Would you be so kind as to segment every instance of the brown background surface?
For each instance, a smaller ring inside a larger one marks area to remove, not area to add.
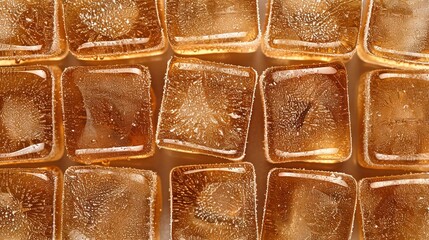
[[[349,80],[349,91],[353,138],[353,153],[351,159],[345,162],[336,164],[295,163],[281,164],[271,164],[265,160],[263,149],[263,116],[261,98],[257,89],[251,122],[245,161],[253,163],[256,169],[257,177],[258,223],[261,225],[266,186],[267,173],[273,168],[277,167],[290,168],[301,168],[344,172],[352,175],[358,180],[364,177],[389,175],[406,173],[402,171],[371,170],[360,167],[357,163],[356,159],[359,143],[358,134],[357,103],[358,85],[360,75],[367,71],[379,68],[362,62],[356,54],[352,60],[346,63]],[[179,153],[167,150],[157,149],[155,155],[149,158],[140,160],[111,162],[110,166],[117,166],[130,167],[153,170],[159,174],[162,182],[163,206],[161,221],[161,240],[169,239],[169,219],[170,215],[169,196],[169,171],[176,166],[191,164],[218,163],[226,163],[230,161],[207,156]],[[167,62],[174,53],[170,49],[161,56],[128,60],[104,62],[85,62],[79,61],[69,54],[67,58],[57,64],[63,69],[68,66],[83,65],[105,65],[131,63],[142,64],[149,67],[152,77],[152,84],[156,97],[157,104],[155,114],[158,115],[160,105],[162,97],[162,92],[166,67]],[[267,68],[272,66],[296,64],[306,64],[310,62],[278,60],[266,58],[259,49],[256,53],[246,54],[221,54],[196,56],[201,59],[245,66],[250,66],[256,69],[259,75]],[[64,156],[60,161],[44,164],[18,165],[23,167],[58,166],[63,170],[72,165],[77,165]],[[266,0],[260,0],[260,16],[263,28],[265,20]],[[358,239],[358,223],[356,214],[355,221],[355,226],[352,239]],[[6,167],[16,167],[17,165]]]

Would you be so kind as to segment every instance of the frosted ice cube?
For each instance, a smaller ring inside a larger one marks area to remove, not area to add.
[[[121,168],[97,167],[70,167],[65,173],[63,204],[63,235],[64,239],[151,239],[158,239],[158,226],[160,206],[160,182],[156,174],[153,171]]]
[[[270,0],[268,4],[268,11],[266,25],[266,29],[263,37],[262,50],[268,57],[296,59],[310,59],[325,60],[340,59],[349,60],[353,55],[356,49],[361,13],[361,0],[333,0],[329,1],[311,0],[291,0],[287,1],[279,0]]]
[[[163,53],[166,50],[167,44],[163,21],[164,17],[163,2],[156,0],[96,0],[92,1],[80,0],[64,0],[65,22],[69,45],[70,50],[77,58],[87,60],[97,60],[149,56]]]
[[[155,146],[152,122],[152,106],[150,88],[150,74],[147,68],[140,65],[124,65],[118,66],[76,67],[67,68],[63,74],[62,81],[64,104],[64,122],[66,138],[66,146],[71,160],[87,163],[122,159],[147,157],[153,154]]]
[[[410,239],[423,240],[429,238],[429,174],[412,174],[398,176],[366,178],[360,181],[359,186],[359,195],[362,229],[362,238],[366,240],[387,239]]]
[[[258,46],[260,34],[258,19],[258,8],[256,0],[220,0],[216,1],[206,0],[166,0],[167,24],[170,43],[174,51],[181,54],[201,54],[217,52],[252,52],[256,50]]]
[[[42,239],[58,239],[60,236],[60,212],[61,200],[60,196],[62,185],[62,174],[60,170],[56,168],[34,169],[13,168],[9,169],[0,169],[0,239],[19,239],[23,240]]]
[[[350,239],[356,205],[356,182],[352,176],[346,174],[329,172],[285,169],[278,169],[274,169],[269,173],[264,215],[262,227],[262,234],[261,239],[328,239],[333,240]]]
[[[182,239],[257,239],[257,230],[255,198],[256,191],[255,186],[255,173],[252,165],[248,163],[241,163],[237,164],[200,165],[176,167],[171,171],[170,184],[172,206],[171,213],[171,237],[173,240]]]
[[[392,67],[419,69],[427,69],[429,66],[429,21],[427,21],[429,14],[429,4],[424,0],[416,0],[402,1],[394,0],[390,1],[376,0],[367,0],[364,9],[363,23],[361,26],[358,53],[362,60],[372,63]]]
[[[364,167],[379,168],[392,168],[427,169],[429,165],[429,111],[426,106],[429,104],[429,97],[426,93],[429,88],[429,76],[428,72],[409,71],[387,70],[376,70],[363,75],[361,80],[360,105],[360,116],[363,126],[362,133],[362,148],[359,155],[359,161]]]
[[[204,61],[192,58],[181,58],[173,57],[170,61],[167,73],[156,141],[159,147],[167,148],[179,151],[211,155],[234,160],[242,159],[244,155],[256,83],[256,73],[252,68],[229,65]]]
[[[60,126],[61,120],[58,82],[59,78],[59,69],[39,66],[29,66],[26,67],[0,68],[0,164],[49,161],[57,160],[62,157],[63,149],[63,138],[60,133]]]
[[[348,102],[347,75],[344,65],[338,62],[334,63],[295,66],[273,67],[266,70],[260,78],[260,88],[264,107],[265,127],[265,148],[267,160],[274,163],[292,161],[314,161],[327,163],[347,160],[351,153],[351,134]]]
[[[3,24],[0,32],[0,65],[7,65],[19,63],[23,60],[27,61],[55,59],[59,59],[64,57],[67,49],[62,21],[62,12],[60,8],[61,1],[57,0],[5,0],[0,2],[0,22]]]

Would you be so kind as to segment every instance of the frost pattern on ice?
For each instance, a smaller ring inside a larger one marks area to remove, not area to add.
[[[66,31],[68,36],[69,46],[72,51],[87,58],[102,58],[106,56],[116,55],[120,53],[125,54],[146,51],[159,50],[164,47],[164,35],[160,24],[157,7],[157,1],[149,0],[94,0],[90,1],[82,0],[66,0],[64,2]]]
[[[63,234],[66,238],[71,240],[86,239],[152,239],[153,235],[153,218],[153,202],[155,201],[152,196],[153,186],[153,179],[140,173],[121,171],[117,172],[108,170],[98,169],[81,169],[71,173],[66,173],[65,204],[64,211],[66,211],[63,217],[65,224]]]
[[[279,169],[270,173],[265,210],[262,228],[262,239],[271,239],[275,240],[286,239],[337,240],[348,239],[351,234],[351,229],[356,201],[356,186],[354,181],[351,177],[342,174],[326,173],[321,174],[312,171]]]
[[[10,140],[15,141],[32,141],[32,139],[43,139],[45,136],[45,132],[46,124],[43,119],[43,113],[41,113],[38,106],[30,99],[11,98],[7,99],[4,99],[2,107],[0,111],[0,118]]]
[[[295,197],[293,198],[296,202],[292,204],[288,218],[288,222],[281,227],[279,222],[280,235],[286,239],[337,239],[335,236],[341,223],[342,218],[338,208],[338,201],[331,196],[324,193],[316,189],[309,189],[304,187],[302,188],[298,188],[294,191]]]
[[[178,133],[190,136],[199,142],[209,142],[212,136],[206,134],[204,131],[217,128],[217,135],[222,136],[224,133],[222,128],[218,128],[219,125],[227,125],[229,122],[228,115],[225,111],[227,108],[225,102],[221,102],[225,105],[215,106],[216,110],[209,106],[201,80],[197,80],[190,85],[187,92],[186,97],[179,109],[172,111],[174,111],[177,122],[171,132],[178,132]]]
[[[426,107],[429,103],[429,98],[423,89],[429,89],[429,84],[424,80],[408,78],[405,76],[400,78],[388,78],[377,81],[373,81],[371,88],[371,102],[370,135],[369,151],[379,160],[391,160],[395,161],[408,160],[424,160],[429,151],[429,111]]]
[[[79,15],[79,16],[83,24],[84,24],[90,29],[99,34],[113,39],[118,38],[124,35],[133,30],[134,26],[138,20],[139,16],[139,10],[134,0],[123,0],[119,2],[121,3],[116,3],[116,0],[110,0],[106,1],[102,1],[88,2],[94,6],[83,8]],[[93,9],[101,9],[101,11],[95,10]]]
[[[194,60],[172,59],[169,70],[165,95],[163,100],[158,131],[157,141],[164,146],[169,145],[179,146],[183,149],[193,149],[197,152],[201,152],[226,155],[234,157],[241,156],[244,148],[253,97],[254,85],[254,79],[249,69]]]
[[[16,0],[7,0],[0,2],[0,22],[2,22],[2,29],[0,32],[0,52],[13,50],[16,51],[29,51],[36,52],[40,50],[49,51],[54,40],[54,4],[53,0],[34,1]]]
[[[167,6],[172,15],[167,18],[169,26],[177,42],[189,43],[190,42],[202,43],[225,42],[229,42],[233,39],[249,41],[255,39],[258,33],[257,22],[257,16],[255,2],[246,0],[224,0],[215,2],[208,0],[200,0],[196,1],[190,0],[181,0],[175,2],[168,0]]]
[[[53,118],[52,100],[53,102],[51,79],[47,78],[45,70],[38,70],[20,71],[18,70],[10,71],[6,69],[0,75],[0,158],[6,159],[15,158],[33,158],[44,157],[49,154],[53,144],[53,132],[55,121]]]
[[[196,201],[195,216],[200,219],[206,222],[220,224],[233,224],[237,225],[242,224],[243,212],[243,207],[245,204],[245,195],[241,184],[232,183],[228,184],[222,183],[211,183],[206,185],[204,189],[200,193]]]
[[[0,239],[44,239],[46,240],[54,238],[53,225],[53,216],[54,212],[53,201],[54,197],[53,183],[48,183],[52,180],[42,173],[41,176],[47,179],[43,180],[37,177],[32,177],[30,173],[22,173],[6,170],[0,171]]]
[[[296,51],[301,56],[302,52],[310,52],[329,55],[336,54],[347,54],[351,52],[355,49],[358,35],[358,31],[360,24],[361,1],[357,0],[292,0],[288,1],[280,0],[271,0],[270,17],[268,23],[266,37],[267,43],[271,48],[282,51],[284,56],[285,51]],[[274,51],[272,54],[278,55]]]
[[[102,78],[95,81],[77,81],[76,83],[83,98],[83,106],[86,112],[86,122],[82,132],[78,141],[78,145],[83,147],[83,150],[92,148],[103,148],[102,151],[109,151],[109,148],[127,146],[131,144],[131,136],[134,128],[138,128],[142,120],[137,118],[142,111],[149,111],[150,107],[149,104],[150,100],[144,98],[140,91],[145,89],[140,81],[133,81],[132,78],[119,80],[114,78]],[[141,105],[145,102],[145,106]]]
[[[375,0],[371,18],[369,40],[375,49],[383,54],[391,56],[398,55],[407,55],[414,58],[428,58],[429,44],[429,24],[427,20],[429,16],[429,4],[424,0],[398,1],[400,0],[385,1]]]
[[[423,240],[429,238],[429,194],[428,196],[429,186],[426,184],[413,184],[411,185],[405,184],[388,186],[375,189],[373,193],[366,192],[365,196],[362,195],[364,203],[364,212],[365,236],[369,239],[374,239],[374,237],[382,237],[385,239],[410,239]]]
[[[254,184],[248,169],[243,172],[244,168],[232,167],[216,168],[209,167],[203,168],[176,169],[172,174],[173,212],[172,219],[172,239],[206,239],[213,240],[221,238],[228,239],[256,239],[256,228],[254,202]]]
[[[287,18],[288,26],[295,31],[301,40],[311,42],[329,42],[336,41],[339,37],[339,19],[334,16],[339,13],[337,12],[342,10],[342,6],[346,3],[342,2],[332,1],[325,1],[302,0],[298,1],[283,1],[283,11]]]
[[[347,103],[342,100],[344,94],[340,88],[331,80],[323,75],[308,75],[300,80],[292,79],[280,84],[273,91],[269,106],[272,112],[272,122],[268,123],[272,129],[273,138],[276,144],[275,151],[281,156],[290,156],[297,155],[296,157],[311,155],[322,153],[336,154],[338,151],[338,145],[336,145],[339,135],[342,135],[344,131],[340,118],[347,113]],[[287,82],[298,81],[297,83],[289,83]]]

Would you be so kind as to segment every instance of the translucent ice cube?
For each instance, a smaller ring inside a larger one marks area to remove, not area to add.
[[[259,30],[257,0],[220,0],[215,2],[208,0],[166,0],[167,23],[170,42],[174,51],[181,54],[201,54],[213,52],[251,52],[256,50],[259,42]]]
[[[38,239],[58,239],[60,236],[60,211],[61,201],[60,196],[62,184],[62,175],[59,169],[54,168],[40,169],[26,169],[15,168],[11,169],[0,169],[0,239],[19,239],[23,240]]]
[[[332,240],[349,239],[351,234],[356,204],[356,182],[352,176],[340,173],[287,169],[274,169],[269,173],[261,239],[321,239]]]
[[[235,160],[244,158],[244,154],[256,83],[256,74],[254,70],[249,68],[209,62],[191,58],[180,58],[174,57],[170,61],[167,73],[157,135],[157,142],[158,146],[181,151],[212,155]]]
[[[2,27],[0,33],[0,65],[8,65],[21,62],[21,60],[37,60],[58,59],[64,57],[67,49],[65,41],[65,36],[62,21],[62,10],[60,9],[61,1],[55,0],[5,0],[0,2],[0,22],[2,22]]]
[[[100,161],[147,157],[152,155],[154,151],[154,142],[152,120],[152,105],[150,91],[150,75],[148,69],[140,65],[132,65],[128,66],[73,67],[65,70],[62,80],[64,105],[66,144],[69,155],[73,160],[88,163]]]
[[[426,107],[429,103],[429,98],[425,92],[429,87],[429,74],[425,72],[411,71],[379,70],[369,72],[362,76],[360,98],[360,106],[361,120],[363,124],[362,135],[362,148],[359,157],[359,161],[363,166],[375,168],[412,168],[417,169],[428,168],[429,158],[429,112]]]
[[[388,239],[412,239],[421,240],[429,238],[429,193],[429,174],[413,174],[407,175],[384,177],[367,178],[360,181],[359,186],[359,195],[362,229],[362,236],[365,240]]]
[[[70,240],[85,239],[157,239],[159,234],[157,229],[160,197],[159,181],[155,173],[147,170],[126,169],[122,168],[92,167],[71,167],[65,171],[63,214],[63,237]]]
[[[270,0],[268,4],[268,11],[266,24],[266,28],[263,39],[262,50],[267,56],[279,58],[331,60],[334,59],[350,59],[354,54],[357,43],[361,12],[361,0],[332,0],[328,1],[312,0],[291,0],[287,1],[279,0]]]
[[[0,69],[0,164],[30,162],[51,161],[59,159],[62,155],[63,151],[63,140],[60,130],[61,116],[59,107],[60,99],[58,99],[59,89],[57,85],[59,78],[59,70],[55,68],[50,68],[38,66],[23,67],[5,68]]]
[[[81,0],[64,0],[65,22],[70,51],[79,59],[96,60],[149,56],[163,53],[166,49],[167,43],[163,22],[164,16],[163,2],[158,0],[95,0],[91,1]]]
[[[368,62],[391,67],[418,69],[427,69],[429,65],[429,23],[427,20],[429,16],[429,4],[424,0],[412,0],[406,1],[394,0],[390,1],[376,0],[368,0],[364,6],[364,18],[361,26],[358,53],[363,60]]]
[[[347,75],[345,67],[340,63],[278,67],[269,68],[262,75],[260,79],[260,88],[264,106],[265,118],[265,147],[267,160],[273,162],[300,161],[317,161],[326,163],[345,160],[349,158],[351,151],[351,138],[347,88]]]
[[[170,179],[171,183],[172,218],[171,219],[171,236],[172,240],[181,239],[217,239],[221,238],[228,239],[257,239],[257,231],[255,205],[255,187],[254,170],[252,165],[247,163],[241,163],[239,164],[201,165],[178,167],[172,170]]]

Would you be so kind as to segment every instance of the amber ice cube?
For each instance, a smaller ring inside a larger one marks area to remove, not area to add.
[[[0,100],[1,104],[0,113],[0,165],[4,164],[38,162],[53,161],[57,160],[62,157],[64,147],[61,124],[61,108],[59,96],[59,80],[60,70],[56,68],[51,68],[40,66],[27,66],[25,67],[6,67],[0,68]]]
[[[429,238],[429,223],[428,219],[429,199],[429,174],[415,174],[395,176],[366,178],[362,179],[359,183],[359,196],[361,228],[362,239],[367,240],[389,239],[400,240],[414,239],[417,240],[424,240]]]
[[[60,239],[61,223],[60,209],[61,205],[62,175],[60,170],[56,168],[42,168],[38,169],[14,168],[9,169],[0,169],[0,239],[19,239],[23,240],[44,239]]]
[[[355,179],[349,175],[341,173],[319,171],[288,169],[277,168],[270,171],[268,178],[268,182],[262,227],[262,234],[261,239],[273,240],[278,239],[324,239],[337,240],[350,239],[351,235],[357,198],[356,183]]]
[[[364,6],[364,10],[363,23],[361,27],[359,39],[358,53],[361,59],[367,62],[390,67],[420,69],[429,69],[429,5],[427,0],[409,0],[405,1],[393,0],[389,1],[381,0],[368,0]]]
[[[67,48],[63,26],[61,0],[4,0],[0,2],[0,20],[1,24],[0,37],[0,65],[9,65],[19,63],[23,61],[48,60],[57,60],[66,56]]]
[[[162,103],[157,132],[157,143],[159,147],[185,152],[204,154],[235,160],[240,160],[244,157],[247,137],[256,83],[256,73],[252,68],[229,65],[204,61],[192,58],[181,58],[173,57],[169,63],[166,76]]]
[[[267,69],[260,78],[260,87],[264,110],[265,126],[265,149],[267,160],[273,163],[296,161],[302,161],[328,163],[344,161],[350,157],[351,151],[351,134],[348,102],[347,77],[346,69],[341,62],[323,64],[274,67]]]
[[[258,9],[258,0],[219,0],[215,1],[209,0],[166,0],[166,9],[168,33],[169,40],[173,50],[179,54],[188,54],[190,55],[225,52],[253,52],[258,48],[260,35]]]
[[[164,23],[163,1],[157,0],[64,0],[65,23],[69,46],[71,53],[79,59],[88,60],[98,60],[149,56],[163,53],[167,47],[167,42]]]
[[[277,58],[300,59],[330,60],[335,59],[348,60],[353,56],[357,43],[360,21],[362,0],[291,0],[287,1],[283,0],[269,0],[266,24],[262,44],[262,50],[266,56]]]
[[[62,77],[62,91],[64,102],[63,106],[66,146],[69,156],[72,160],[88,164],[96,162],[147,157],[153,155],[155,146],[152,122],[152,112],[150,86],[150,73],[146,67],[139,65],[119,65],[117,66],[70,67],[65,70]]]
[[[362,166],[373,168],[386,168],[429,169],[429,110],[427,106],[429,105],[429,72],[413,71],[387,70],[377,70],[366,73],[361,77],[359,109],[360,111],[360,118],[363,128],[361,131],[361,148],[359,154],[359,161]]]
[[[82,239],[143,239],[159,239],[158,223],[161,207],[160,205],[161,201],[160,182],[155,172],[147,170],[121,168],[81,166],[68,168],[65,173],[63,201],[63,229],[62,233],[63,239],[69,240]]]
[[[183,166],[174,168],[171,172],[170,177],[171,221],[171,240],[190,239],[205,239],[209,240],[226,239],[257,239],[256,198],[256,193],[255,172],[252,164],[248,163],[233,163],[229,164],[214,164]]]

